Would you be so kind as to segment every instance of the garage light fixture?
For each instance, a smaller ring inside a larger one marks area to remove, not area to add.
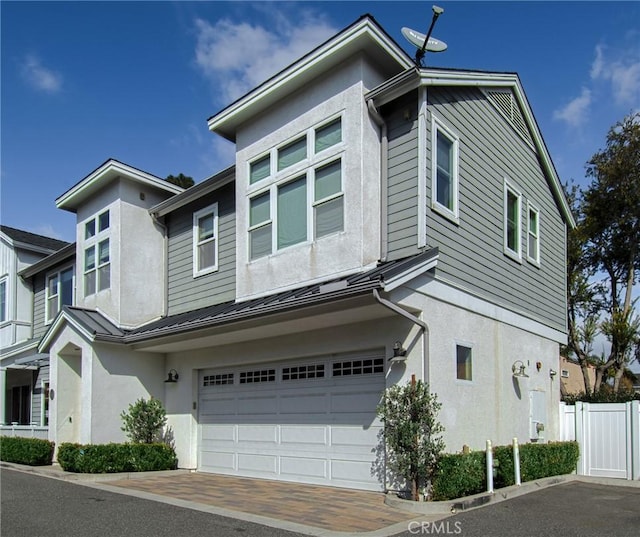
[[[406,361],[407,357],[407,351],[402,345],[400,341],[395,341],[393,348],[393,355],[388,361],[393,364],[394,363],[402,362]]]
[[[512,371],[513,377],[520,378],[527,378],[530,376],[526,373],[524,364],[521,360],[517,360],[512,366]]]
[[[179,377],[178,373],[175,369],[171,369],[168,373],[168,378],[163,382],[168,383],[174,383],[178,381]]]

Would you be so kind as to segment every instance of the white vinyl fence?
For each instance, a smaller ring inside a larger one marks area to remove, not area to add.
[[[627,403],[602,403],[592,404],[579,402],[572,406],[560,403],[560,440],[576,440],[580,446],[580,458],[578,462],[577,474],[582,475],[640,480],[640,400]]]
[[[48,426],[22,426],[18,425],[14,426],[8,425],[2,425],[0,428],[0,436],[23,437],[27,438],[48,439]]]

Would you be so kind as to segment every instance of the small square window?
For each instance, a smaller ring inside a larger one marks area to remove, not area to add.
[[[101,232],[109,228],[110,224],[110,214],[108,210],[98,216],[98,228],[99,232]]]
[[[456,379],[463,380],[472,381],[472,350],[470,347],[462,345],[456,345]]]
[[[269,176],[270,174],[270,157],[271,156],[267,155],[250,164],[249,181],[250,184],[253,184]]]
[[[291,143],[290,143],[278,150],[278,171],[282,170],[306,159],[307,155],[307,147],[306,136],[303,137]]]
[[[341,142],[342,141],[341,120],[338,119],[315,130],[315,152],[318,153]]]
[[[96,231],[95,224],[95,219],[93,219],[85,223],[85,239],[88,239],[94,236]]]

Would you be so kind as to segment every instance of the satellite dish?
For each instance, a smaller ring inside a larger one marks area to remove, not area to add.
[[[406,27],[401,30],[404,37],[413,45],[417,47],[415,58],[415,62],[418,67],[423,67],[423,59],[427,51],[432,52],[441,52],[447,49],[446,43],[431,37],[431,33],[438,18],[444,11],[440,6],[432,5],[433,16],[430,26],[426,35]]]
[[[419,49],[422,49],[426,35],[416,31],[407,27],[403,27],[401,31],[404,37],[412,44]],[[429,37],[425,50],[429,52],[444,52],[447,48],[447,43],[433,37]]]

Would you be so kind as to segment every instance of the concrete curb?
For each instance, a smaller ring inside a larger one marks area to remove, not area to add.
[[[31,466],[14,463],[4,462],[0,462],[0,468],[5,468],[57,479],[68,481],[97,482],[136,479],[141,479],[155,476],[172,475],[178,475],[192,472],[189,470],[183,469],[159,471],[92,474],[76,473],[64,471],[60,466],[56,464],[48,466]]]

